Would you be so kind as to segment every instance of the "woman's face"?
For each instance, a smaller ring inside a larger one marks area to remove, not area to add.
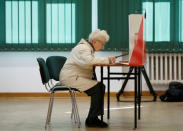
[[[95,51],[101,51],[99,50],[104,49],[104,47],[105,43],[101,41],[97,40],[94,40],[92,43],[95,49]]]

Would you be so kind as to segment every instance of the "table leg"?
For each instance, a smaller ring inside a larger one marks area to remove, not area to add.
[[[134,86],[135,88],[134,91],[135,89],[134,94],[135,92],[134,97],[134,125],[135,123],[134,128],[135,130],[137,127],[137,78],[138,80],[137,75],[137,68],[136,66],[134,71],[135,75],[134,74],[135,78],[135,82],[134,83],[135,85]]]
[[[142,68],[138,67],[138,117],[139,121],[141,118],[141,106],[140,108],[141,104],[141,69]]]
[[[101,83],[103,83],[103,66],[101,66]],[[101,121],[103,121],[104,108],[104,102],[103,105],[103,113],[101,115]]]
[[[107,104],[108,102],[107,106],[107,110],[108,108],[107,113],[107,117],[109,120],[110,116],[110,67],[107,67],[107,74],[108,74],[107,78],[108,86],[107,84],[108,90],[108,94],[107,92],[108,95],[108,97]]]

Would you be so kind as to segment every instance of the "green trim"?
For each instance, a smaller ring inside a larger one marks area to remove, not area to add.
[[[15,45],[10,44],[12,45],[5,44],[7,45],[4,44],[2,45],[0,45],[0,51],[69,51],[76,45],[74,44],[65,44],[61,45],[55,44],[57,45],[52,44],[48,44],[42,45],[39,44],[35,45],[36,44],[32,45],[25,44]]]
[[[150,42],[146,42],[147,48],[147,52],[172,52],[170,53],[175,52],[183,52],[183,42],[176,43],[170,42],[155,42],[157,43]]]
[[[37,0],[1,0],[4,1],[39,1]]]
[[[71,3],[71,2],[70,0],[47,0],[46,4],[47,3],[65,3],[63,4],[67,3]],[[72,2],[72,3],[76,3],[74,2]]]

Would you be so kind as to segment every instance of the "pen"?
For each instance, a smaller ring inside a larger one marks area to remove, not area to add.
[[[116,58],[128,55],[129,54],[121,54],[123,55],[115,56],[115,58]]]

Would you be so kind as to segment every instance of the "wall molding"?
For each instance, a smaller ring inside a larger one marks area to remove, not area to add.
[[[50,93],[45,92],[41,93],[43,92],[12,92],[14,93],[6,92],[1,92],[0,94],[0,98],[5,97],[49,97],[50,95]],[[55,93],[55,97],[68,97],[70,96],[68,92],[57,92],[59,93]],[[124,94],[120,96],[134,96],[134,92],[132,91],[127,91],[123,93]],[[145,96],[151,96],[150,92],[148,91],[142,91],[142,95]],[[77,97],[85,97],[88,96],[84,93],[76,93]],[[158,96],[159,96],[165,93],[165,91],[155,91]],[[112,97],[116,97],[116,93],[118,92],[111,92],[110,95]],[[106,92],[105,97],[107,97],[107,93]]]

